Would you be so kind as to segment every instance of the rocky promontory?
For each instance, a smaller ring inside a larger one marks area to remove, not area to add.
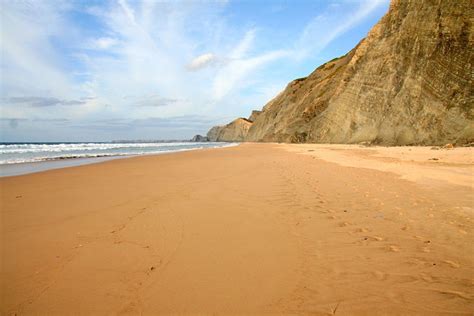
[[[226,125],[222,126],[216,126],[210,129],[207,134],[207,138],[211,141],[235,141],[240,142],[245,141],[248,131],[253,122],[245,118],[239,118]]]

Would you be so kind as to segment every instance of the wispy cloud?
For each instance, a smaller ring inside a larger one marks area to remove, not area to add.
[[[79,100],[62,100],[57,98],[51,97],[11,97],[4,99],[4,102],[14,104],[23,104],[35,107],[47,107],[61,105],[85,105],[90,98],[86,98]]]
[[[202,119],[198,117],[229,117],[247,115],[250,106],[258,108],[271,97],[273,93],[294,77],[293,69],[312,58],[384,5],[389,0],[332,0],[322,4],[313,17],[302,9],[296,8],[301,15],[308,17],[304,21],[284,20],[275,27],[273,14],[282,14],[292,6],[278,5],[271,8],[258,3],[254,5],[263,14],[256,19],[249,18],[238,10],[240,4],[226,1],[202,2],[176,2],[145,0],[112,0],[93,4],[79,1],[25,1],[1,1],[1,87],[2,117],[13,118],[4,122],[5,129],[15,128],[14,132],[6,132],[3,137],[35,134],[35,130],[48,135],[64,134],[48,125],[68,125],[69,136],[73,137],[73,130],[102,126],[102,137],[113,138],[112,133],[122,134],[132,130],[141,133],[160,133],[169,138],[173,130],[201,131],[217,121]],[[283,41],[275,35],[298,24],[288,39]],[[93,137],[81,129],[83,137]],[[161,120],[170,120],[175,123],[168,124]],[[153,131],[153,124],[161,127]],[[200,123],[192,124],[193,118]]]
[[[387,4],[390,0],[361,0],[356,2],[356,7],[348,6],[348,0],[343,3],[336,2],[329,5],[326,11],[315,16],[305,27],[296,43],[294,55],[297,59],[305,58],[310,54],[315,54],[322,50],[341,35],[359,23],[379,7]],[[342,10],[345,6],[346,10]]]
[[[64,60],[61,55],[52,44],[52,38],[59,42],[70,30],[70,25],[62,16],[69,8],[66,3],[43,1],[1,1],[1,14],[2,22],[0,47],[2,55],[1,61],[2,71],[2,90],[4,94],[13,95],[25,94],[36,95],[54,94],[61,97],[69,97],[77,92],[67,73],[60,63]]]
[[[163,97],[159,95],[145,95],[143,96],[125,96],[124,99],[129,100],[130,100],[131,104],[135,106],[146,107],[160,107],[173,105],[180,102],[186,102],[186,100],[175,98],[169,98]]]
[[[213,95],[212,95],[215,100],[220,100],[237,87],[241,88],[246,86],[245,77],[255,71],[260,67],[284,57],[288,56],[288,51],[283,50],[279,50],[264,52],[258,55],[251,55],[250,52],[254,43],[256,34],[256,30],[252,29],[247,31],[244,36],[238,44],[230,50],[225,64],[218,71],[215,76],[212,89]]]

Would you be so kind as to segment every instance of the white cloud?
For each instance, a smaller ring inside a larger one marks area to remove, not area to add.
[[[133,24],[135,23],[135,19],[134,10],[128,6],[128,3],[124,0],[118,0],[119,5],[120,5],[127,17]]]
[[[333,41],[351,28],[359,23],[381,5],[386,4],[390,0],[359,0],[357,9],[342,11],[340,3],[334,3],[329,6],[327,11],[313,18],[306,26],[296,43],[294,55],[297,59],[301,59],[305,58],[310,54],[314,54],[322,50]],[[346,7],[352,8],[349,2],[346,1]]]
[[[145,0],[140,1],[112,0],[90,8],[80,2],[30,1],[1,1],[2,24],[0,45],[2,56],[1,97],[15,101],[28,100],[39,106],[34,106],[12,101],[1,109],[4,117],[52,120],[59,118],[82,121],[83,127],[99,118],[141,120],[150,117],[177,117],[185,115],[195,115],[231,117],[242,114],[242,103],[257,108],[287,81],[290,72],[274,77],[267,75],[265,67],[280,62],[290,69],[309,56],[313,56],[346,31],[361,21],[387,0],[361,1],[345,0],[353,9],[356,2],[357,10],[343,11],[347,6],[332,6],[309,22],[300,34],[295,33],[294,40],[262,45],[273,30],[268,30],[255,23],[235,25],[225,10],[225,3],[213,2],[176,2]],[[81,15],[98,23],[88,26],[70,17]],[[48,107],[55,110],[45,111],[46,104],[52,104]],[[123,98],[132,94],[134,98]]]
[[[1,5],[1,39],[0,43],[2,72],[1,81],[3,97],[8,96],[24,96],[28,94],[69,98],[74,91],[72,83],[60,65],[62,58],[50,43],[51,38],[61,38],[64,31],[68,31],[69,27],[60,15],[64,8],[47,2],[35,2],[3,1]]]
[[[213,82],[213,97],[215,100],[219,100],[226,96],[230,92],[237,87],[240,88],[247,86],[246,77],[255,70],[264,65],[284,57],[288,56],[288,52],[283,50],[279,51],[273,51],[257,56],[245,59],[232,60],[223,68],[218,72]]]
[[[255,29],[251,29],[245,33],[245,35],[243,38],[230,54],[228,58],[235,59],[239,59],[243,58],[247,54],[253,43],[255,38],[256,31]]]
[[[211,53],[207,53],[194,58],[186,67],[187,69],[191,71],[195,71],[204,68],[213,64],[216,60],[217,59],[215,55]]]
[[[109,37],[101,37],[91,41],[91,47],[92,49],[105,50],[109,49],[114,46],[120,43],[119,42],[117,39]]]
[[[256,30],[252,29],[246,32],[244,36],[226,55],[225,61],[218,70],[214,78],[212,86],[212,97],[216,103],[227,95],[233,90],[239,90],[247,85],[245,78],[260,67],[284,57],[288,56],[288,52],[284,50],[278,50],[266,52],[248,58],[253,47],[256,34]]]

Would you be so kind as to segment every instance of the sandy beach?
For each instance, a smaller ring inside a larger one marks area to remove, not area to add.
[[[1,202],[1,315],[10,315],[201,314],[388,315],[471,315],[474,311],[474,152],[472,148],[434,149],[427,147],[369,147],[342,145],[249,144],[233,147],[122,159],[13,177],[0,178]]]

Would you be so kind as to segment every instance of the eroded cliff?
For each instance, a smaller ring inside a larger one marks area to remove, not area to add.
[[[292,81],[282,92],[267,104],[255,118],[248,131],[236,132],[234,125],[228,134],[225,127],[219,132],[228,136],[235,135],[244,136],[244,140],[251,141],[350,143],[369,142],[389,145],[461,143],[472,142],[474,138],[472,71],[473,58],[472,0],[392,0],[389,11],[357,46],[346,55],[322,65],[307,77]],[[241,128],[249,128],[248,123]]]
[[[216,126],[210,129],[207,134],[207,138],[211,141],[236,141],[240,142],[245,140],[249,129],[252,124],[252,122],[247,119],[243,118],[239,118],[224,126]]]

